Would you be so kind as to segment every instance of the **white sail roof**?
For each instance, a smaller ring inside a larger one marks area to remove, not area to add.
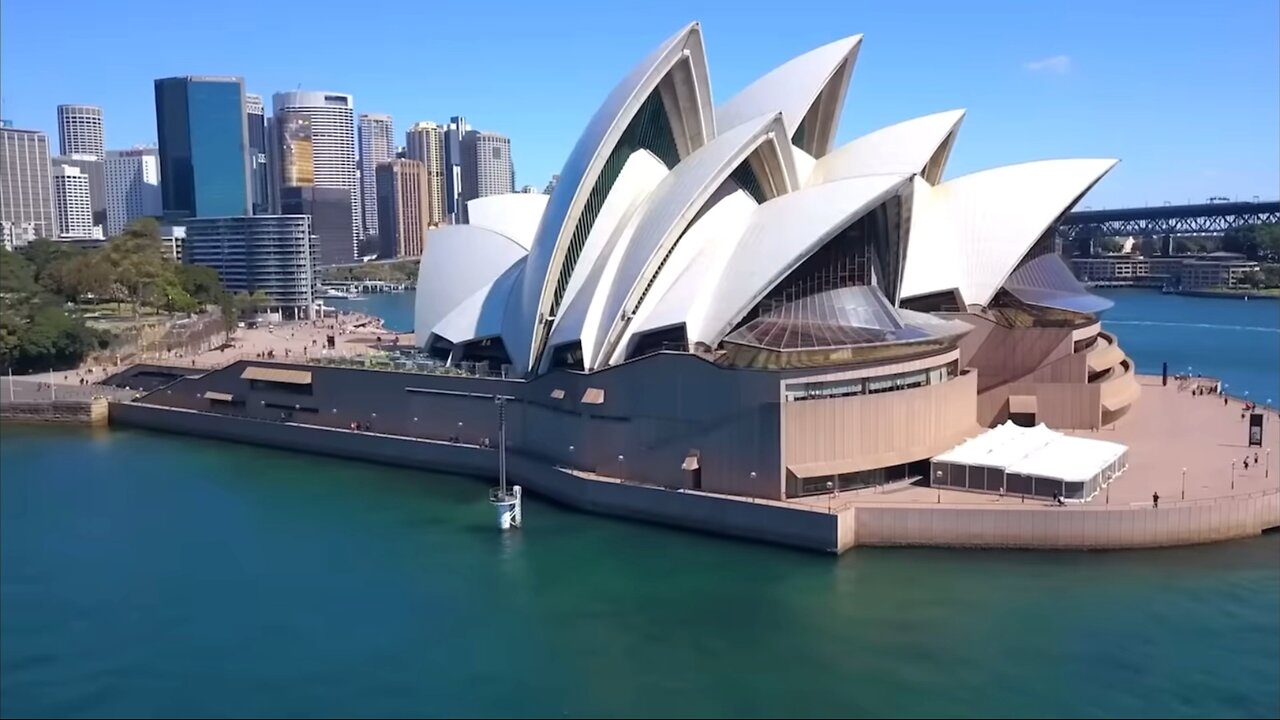
[[[526,250],[531,247],[536,232],[547,203],[549,196],[541,193],[508,193],[477,198],[467,202],[468,224],[491,230],[510,238]]]
[[[703,280],[714,287],[704,315],[692,318],[687,327],[690,342],[718,343],[745,314],[796,267],[840,231],[890,197],[906,188],[907,178],[900,176],[877,176],[845,180],[792,193],[764,203],[756,209],[733,252],[717,276]],[[692,283],[703,269],[698,268],[689,279]]]
[[[608,159],[644,103],[667,80],[664,103],[682,158],[715,136],[714,116],[700,26],[693,22],[668,39],[634,67],[610,93],[589,122],[562,168],[530,250],[530,257],[504,333],[511,358],[518,371],[527,369],[539,340],[534,331],[548,321],[556,285],[563,264],[569,260],[570,241],[583,212],[595,212],[586,206]]]
[[[1068,159],[1040,161],[1006,166],[967,175],[930,187],[918,180],[912,212],[912,227],[901,297],[911,297],[958,288],[966,304],[987,305],[1034,243],[1118,161],[1111,159]]]
[[[771,148],[783,169],[780,180],[783,193],[792,189],[795,172],[789,150],[791,146],[781,134],[785,132],[780,115],[773,114],[728,130],[682,162],[657,185],[640,213],[633,219],[634,235],[624,250],[619,269],[608,294],[601,321],[605,339],[596,363],[612,354],[633,314],[668,255],[707,201],[736,168],[759,148]]]
[[[934,185],[940,181],[944,165],[964,115],[965,110],[953,110],[933,114],[899,123],[871,132],[844,145],[818,160],[806,183],[811,186],[844,178],[880,174],[922,174],[927,181]]]
[[[512,287],[519,279],[524,269],[524,258],[514,263],[496,278],[476,291],[433,327],[432,333],[457,345],[479,339],[500,336],[507,304]]]
[[[493,231],[470,225],[451,225],[431,229],[427,234],[419,271],[415,301],[415,340],[425,343],[432,329],[460,303],[500,275],[515,262],[525,257],[525,249],[512,239]]]
[[[812,156],[821,157],[831,149],[862,35],[853,35],[827,44],[794,58],[758,79],[716,109],[717,127],[724,131],[768,113],[781,111],[788,139],[792,138],[811,110],[815,111],[811,120],[813,137],[795,144]]]

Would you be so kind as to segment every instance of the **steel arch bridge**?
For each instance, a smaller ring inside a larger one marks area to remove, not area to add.
[[[1086,237],[1206,235],[1220,233],[1247,225],[1280,222],[1280,201],[1258,202],[1227,202],[1075,212],[1067,214],[1058,226],[1058,237],[1064,240]]]

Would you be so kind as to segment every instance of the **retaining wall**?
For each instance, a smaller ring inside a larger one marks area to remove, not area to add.
[[[1054,549],[1114,549],[1190,545],[1257,536],[1268,529],[1280,526],[1280,490],[1274,489],[1248,494],[1192,501],[1162,503],[1158,510],[1147,505],[1116,507],[1009,507],[993,508],[944,506],[864,505],[849,508],[856,521],[855,544],[874,546],[935,546]]]
[[[837,552],[837,515],[810,509],[669,489],[605,479],[590,479],[532,459],[508,453],[509,481],[520,484],[531,492],[582,510],[824,552]],[[116,424],[382,463],[439,472],[448,472],[497,479],[497,450],[430,440],[350,431],[343,429],[235,417],[135,403],[113,404],[110,422]]]
[[[52,423],[99,426],[108,424],[108,401],[103,398],[81,400],[0,402],[0,421],[23,423]]]

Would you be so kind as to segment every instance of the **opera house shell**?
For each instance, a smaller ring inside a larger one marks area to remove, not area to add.
[[[517,443],[545,449],[549,460],[663,485],[780,498],[910,476],[922,462],[981,430],[1009,419],[1067,427],[1097,427],[1122,414],[1138,395],[1132,364],[1097,320],[1109,303],[1085,291],[1053,249],[1057,221],[1117,162],[1111,159],[1041,160],[949,178],[945,168],[965,114],[957,109],[910,119],[836,146],[836,133],[863,38],[848,36],[786,62],[723,102],[714,104],[701,29],[695,22],[669,38],[633,68],[605,98],[569,154],[551,196],[519,194],[485,197],[468,204],[469,223],[429,231],[417,286],[415,335],[425,352],[462,373],[508,379],[527,402]]]

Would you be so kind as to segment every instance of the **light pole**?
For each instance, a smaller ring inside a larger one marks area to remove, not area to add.
[[[834,495],[833,491],[834,485],[833,481],[827,481],[826,486],[828,493],[828,511],[830,514],[832,507],[832,499]]]
[[[1265,450],[1266,460],[1266,464],[1264,467],[1264,477],[1269,477],[1270,455],[1270,450],[1269,448]]]
[[[935,485],[937,489],[937,504],[941,504],[940,503],[941,482],[943,475],[942,471],[936,471],[936,480]]]
[[[1181,499],[1185,501],[1185,490],[1186,470],[1185,466],[1182,470],[1182,484]]]
[[[1231,463],[1231,489],[1234,490],[1234,477],[1235,473],[1236,461],[1233,459]]]
[[[617,458],[618,462],[618,470],[620,479],[625,479],[624,476],[623,470],[625,459],[623,454],[619,454]]]

